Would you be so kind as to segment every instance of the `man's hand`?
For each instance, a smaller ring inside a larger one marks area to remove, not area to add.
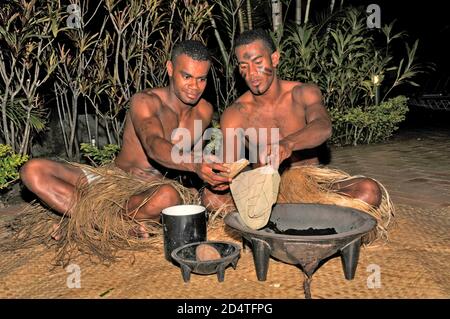
[[[293,151],[293,147],[292,143],[283,140],[279,142],[279,153],[278,157],[279,159],[278,166],[286,159],[287,159],[291,156]]]
[[[216,186],[212,186],[211,189],[215,191],[224,191],[228,189],[229,189],[230,185],[229,183],[222,183],[224,184],[220,184]]]
[[[225,177],[219,174],[222,172],[226,174],[230,173],[230,169],[218,162],[216,158],[211,156],[207,158],[206,157],[204,162],[195,164],[195,173],[203,180],[214,187],[220,184],[227,183],[231,182],[231,178]]]
[[[267,165],[267,164],[271,165],[274,169],[278,169],[281,163],[292,155],[293,148],[292,147],[292,143],[282,140],[277,144],[271,144],[267,145],[266,152],[263,153],[263,156],[260,157],[260,161],[262,165]]]

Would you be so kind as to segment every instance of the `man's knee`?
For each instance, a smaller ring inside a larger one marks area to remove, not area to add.
[[[45,172],[45,160],[41,159],[31,159],[22,166],[20,170],[20,178],[27,188],[32,189],[38,186],[42,180],[43,173]]]
[[[181,204],[181,198],[178,192],[173,186],[169,185],[163,185],[161,186],[160,186],[157,192],[156,197],[159,202],[159,205],[163,207],[168,207]]]
[[[212,211],[216,211],[220,209],[226,205],[228,206],[233,204],[231,196],[229,192],[222,194],[215,193],[207,188],[205,188],[201,197],[202,205],[206,207],[208,210]]]
[[[176,189],[168,184],[160,186],[151,196],[150,199],[148,198],[149,194],[145,193],[139,195],[133,196],[129,199],[127,206],[127,211],[133,216],[137,219],[159,218],[160,214],[162,210],[168,207],[177,205],[181,204],[181,198]],[[146,198],[150,200],[146,201]]]
[[[360,192],[360,199],[373,206],[378,206],[381,204],[382,198],[382,193],[378,183],[371,179],[368,178],[361,181],[359,186]]]

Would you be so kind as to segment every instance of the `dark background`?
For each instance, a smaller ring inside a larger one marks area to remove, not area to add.
[[[406,31],[408,35],[407,41],[410,45],[419,38],[419,44],[417,54],[417,61],[425,65],[432,65],[434,70],[428,69],[427,73],[418,76],[415,80],[421,87],[406,86],[398,90],[398,93],[404,94],[409,97],[419,96],[423,94],[437,93],[450,97],[450,13],[448,9],[447,1],[430,0],[424,1],[390,0],[344,0],[344,3],[360,6],[367,6],[372,3],[379,4],[381,12],[381,22],[382,26],[396,20],[394,31]],[[409,105],[410,109],[404,122],[400,126],[401,130],[418,129],[431,129],[450,128],[450,108],[446,111],[433,110]],[[397,47],[395,53],[401,56],[405,54],[404,47]],[[340,0],[335,0],[338,5]]]
[[[418,56],[418,60],[423,63],[434,63],[435,70],[430,72],[425,75],[418,78],[421,88],[411,90],[412,94],[422,91],[425,93],[435,93],[439,92],[450,93],[449,85],[450,71],[450,46],[448,42],[450,41],[450,13],[446,10],[448,6],[446,1],[429,0],[425,1],[387,0],[343,0],[346,2],[357,6],[362,5],[366,6],[372,3],[379,4],[381,11],[381,21],[382,25],[387,24],[396,19],[394,30],[399,31],[406,31],[408,35],[408,41],[411,45],[416,39],[419,39]]]

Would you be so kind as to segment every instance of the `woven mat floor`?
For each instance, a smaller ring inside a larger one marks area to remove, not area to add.
[[[304,298],[303,283],[303,275],[298,267],[270,259],[267,280],[263,282],[257,281],[251,250],[242,251],[236,270],[230,267],[226,269],[224,282],[220,283],[215,275],[208,276],[192,274],[189,283],[183,283],[180,269],[164,260],[162,242],[146,251],[136,253],[124,252],[124,258],[110,266],[92,264],[87,256],[82,256],[72,262],[81,268],[81,288],[68,288],[67,281],[71,274],[61,267],[52,267],[53,251],[45,247],[0,254],[0,298],[150,298],[154,299],[167,298],[273,298],[300,299]],[[376,245],[362,249],[355,278],[351,281],[345,280],[339,257],[330,259],[317,270],[313,277],[311,291],[313,298],[450,298],[450,207],[429,210],[397,205],[396,224],[390,234],[390,243]],[[209,232],[209,238],[241,242],[239,237],[224,226]],[[378,266],[380,271],[379,282],[373,281],[374,271]]]

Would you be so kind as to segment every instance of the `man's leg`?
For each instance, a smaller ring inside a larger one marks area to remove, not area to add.
[[[45,159],[31,159],[20,169],[20,176],[22,181],[28,189],[34,193],[44,202],[56,211],[62,214],[70,215],[70,207],[76,195],[76,186],[81,177],[81,183],[87,183],[86,176],[80,168],[65,163],[61,163]],[[56,223],[53,227],[51,236],[56,240],[60,240],[61,235],[58,230],[59,226]]]
[[[45,159],[32,159],[25,164],[21,169],[20,174],[22,181],[30,191],[36,194],[39,198],[53,209],[62,214],[70,215],[70,207],[76,195],[76,186],[81,177],[81,183],[87,183],[87,179],[84,173],[80,168],[64,163],[60,163]],[[177,191],[171,185],[162,185],[148,201],[143,203],[152,192],[145,192],[131,197],[128,203],[128,212],[132,212],[134,217],[139,220],[153,218],[158,218],[162,209],[181,203],[181,199]],[[57,227],[55,224],[53,237],[58,240]],[[144,232],[144,227],[138,232]],[[133,210],[138,208],[137,212]]]
[[[158,189],[152,196],[152,191],[146,192],[130,197],[127,208],[129,214],[138,220],[149,219],[158,219],[162,210],[168,207],[181,204],[182,200],[178,192],[175,188],[170,185],[161,185]],[[151,196],[146,203],[145,200],[150,196]],[[136,208],[139,208],[136,212]]]
[[[65,163],[61,163],[45,159],[31,159],[21,168],[20,173],[21,180],[29,190],[36,194],[39,198],[53,209],[60,213],[65,213],[70,215],[70,207],[76,195],[75,188],[80,178],[82,183],[87,181],[83,171],[79,168]]]
[[[380,188],[376,182],[369,178],[358,178],[360,177],[336,183],[333,185],[333,189],[343,194],[350,196],[350,197],[359,199],[377,208],[381,204],[382,198],[382,193]],[[202,197],[202,204],[211,211],[216,211],[224,206],[225,204],[229,207],[235,208],[230,192],[227,192],[222,194],[213,192],[205,187]]]
[[[134,218],[138,221],[152,219],[159,219],[162,210],[168,207],[181,204],[182,200],[177,190],[170,185],[161,185],[153,194],[153,190],[150,190],[137,195],[131,196],[127,204],[127,212],[128,216]],[[144,224],[140,223],[140,225],[135,229],[131,235],[143,238],[148,238],[149,236],[148,232]]]
[[[359,199],[373,206],[377,207],[381,204],[382,198],[382,193],[380,188],[376,182],[369,178],[357,177],[345,181],[339,182],[334,184],[332,189],[349,196],[353,198]]]
[[[208,189],[209,188],[204,188],[201,200],[203,205],[210,211],[216,211],[225,207],[226,207],[228,212],[235,209],[235,205],[231,195],[231,191],[218,192],[214,192]]]
[[[28,189],[34,193],[43,201],[58,212],[71,214],[69,210],[75,193],[77,182],[81,177],[83,183],[87,182],[85,174],[80,168],[64,163],[60,163],[45,159],[32,159],[23,166],[20,172],[21,179]],[[157,218],[162,209],[170,206],[179,204],[181,201],[177,191],[170,185],[162,185],[156,192],[149,201],[140,207],[136,216],[137,219],[153,218]],[[138,195],[132,196],[129,201],[128,210],[130,211],[138,208],[149,195],[145,192]]]

